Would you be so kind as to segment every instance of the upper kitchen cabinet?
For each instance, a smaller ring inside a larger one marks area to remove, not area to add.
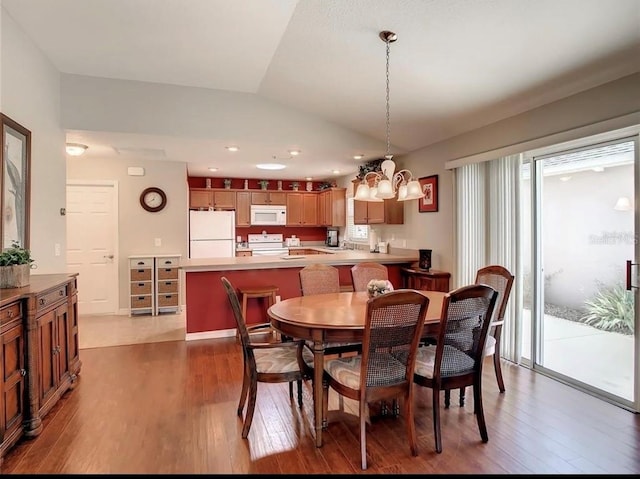
[[[251,192],[236,192],[236,227],[246,227],[250,226],[251,219],[250,218],[251,196]]]
[[[396,199],[389,199],[381,202],[367,202],[354,200],[354,224],[404,224],[404,202],[397,201]]]
[[[318,226],[318,201],[319,195],[316,193],[287,193],[286,197],[287,215],[287,226]]]
[[[251,192],[251,205],[281,205],[283,206],[287,204],[287,193],[280,191],[261,191],[257,192]]]
[[[228,210],[235,209],[236,205],[236,192],[228,190],[218,190],[202,188],[192,188],[190,191],[190,200],[189,207],[192,209],[211,209],[223,209]]]
[[[346,188],[330,188],[324,190],[319,194],[318,203],[318,218],[320,226],[335,227],[346,226]]]

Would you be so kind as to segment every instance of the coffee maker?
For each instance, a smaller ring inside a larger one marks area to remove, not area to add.
[[[338,247],[339,245],[339,241],[338,234],[339,230],[336,228],[327,228],[326,245],[326,246],[331,247]]]

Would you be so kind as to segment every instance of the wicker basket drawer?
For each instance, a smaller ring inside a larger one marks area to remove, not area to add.
[[[152,274],[152,270],[149,268],[144,268],[140,269],[132,269],[130,272],[130,277],[131,281],[147,281],[151,280]]]
[[[178,278],[178,268],[159,268],[157,272],[159,280],[176,279]]]
[[[151,282],[133,282],[135,283],[131,283],[131,294],[134,295],[147,295],[151,294]]]
[[[176,294],[164,294],[158,296],[158,307],[177,306],[178,306],[178,295]]]
[[[157,287],[158,285],[158,293],[177,293],[178,291],[178,282],[176,281],[159,281]]]
[[[132,296],[131,299],[131,307],[132,309],[141,308],[150,308],[151,306],[151,296]]]

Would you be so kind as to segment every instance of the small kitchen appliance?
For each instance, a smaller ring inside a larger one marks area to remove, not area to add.
[[[335,228],[327,228],[326,246],[331,247],[338,247],[339,245],[339,239],[338,234],[339,230]]]

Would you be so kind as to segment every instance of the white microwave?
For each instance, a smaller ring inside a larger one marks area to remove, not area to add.
[[[250,212],[251,210],[251,225],[279,225],[283,226],[286,225],[286,206],[270,205],[251,205]]]

